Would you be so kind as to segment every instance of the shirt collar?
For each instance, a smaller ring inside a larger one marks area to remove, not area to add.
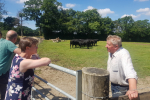
[[[115,53],[111,54],[110,52],[110,57],[112,55],[112,57],[113,57],[117,56],[118,52],[124,48],[122,47],[120,47]]]

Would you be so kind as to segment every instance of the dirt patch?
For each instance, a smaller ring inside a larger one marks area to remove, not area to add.
[[[41,68],[37,68],[36,70],[41,70],[40,73],[36,73],[36,75],[37,75],[45,80],[59,88],[67,93],[68,93],[74,97],[76,96],[76,80],[75,76],[73,76],[69,74],[56,70],[56,69],[45,66]],[[67,97],[61,93],[57,91],[43,82],[36,78],[35,79],[35,86],[38,90],[49,98],[49,99],[54,100],[68,100],[68,97]],[[38,96],[36,92],[35,95],[35,99],[39,99],[40,100],[45,99],[40,97],[42,96],[39,95]]]
[[[36,68],[36,75],[37,75],[45,80],[59,88],[67,93],[68,93],[74,97],[76,96],[76,80],[75,76],[73,76],[69,74],[59,71],[53,68],[47,67],[49,66],[43,66],[45,67]],[[35,86],[38,90],[49,98],[49,99],[54,100],[70,100],[70,99],[61,93],[57,91],[43,82],[36,78],[35,79]],[[150,76],[149,76],[145,78],[139,78],[138,81],[138,86],[137,84],[138,91],[139,93],[146,92],[150,91]],[[44,97],[43,99],[39,93],[38,95],[35,91],[34,94],[34,98],[38,100],[44,100]],[[41,71],[38,71],[39,70]],[[111,95],[111,92],[110,93]]]

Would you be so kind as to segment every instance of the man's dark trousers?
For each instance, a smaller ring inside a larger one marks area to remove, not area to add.
[[[9,71],[5,72],[7,73],[1,75],[0,78],[0,89],[1,99],[0,100],[4,100],[5,99],[5,95],[7,87],[9,74]]]

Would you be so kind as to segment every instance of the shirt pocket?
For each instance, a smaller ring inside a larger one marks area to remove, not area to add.
[[[118,61],[119,60],[114,58],[111,63],[113,73],[114,72],[119,72]]]
[[[112,72],[118,72],[119,71],[118,66],[113,66],[112,70],[114,71]]]

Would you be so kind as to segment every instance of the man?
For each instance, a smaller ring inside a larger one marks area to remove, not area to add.
[[[6,36],[6,40],[2,38],[0,40],[0,86],[1,100],[4,100],[5,96],[6,89],[8,81],[9,71],[11,64],[12,59],[14,55],[14,53],[20,54],[21,52],[22,51],[18,48],[17,47],[14,43],[16,42],[17,38],[17,33],[15,31],[11,30],[7,32]]]
[[[107,63],[107,70],[109,71],[110,75],[111,86],[112,94],[113,97],[116,97],[127,94],[129,98],[131,100],[136,100],[134,99],[138,98],[138,93],[136,89],[137,89],[137,78],[138,80],[137,74],[134,69],[129,52],[125,49],[122,46],[122,42],[120,37],[115,35],[109,35],[107,38],[107,42],[106,46],[107,50],[109,53],[109,55]]]
[[[0,30],[0,40],[2,38],[2,34]]]

